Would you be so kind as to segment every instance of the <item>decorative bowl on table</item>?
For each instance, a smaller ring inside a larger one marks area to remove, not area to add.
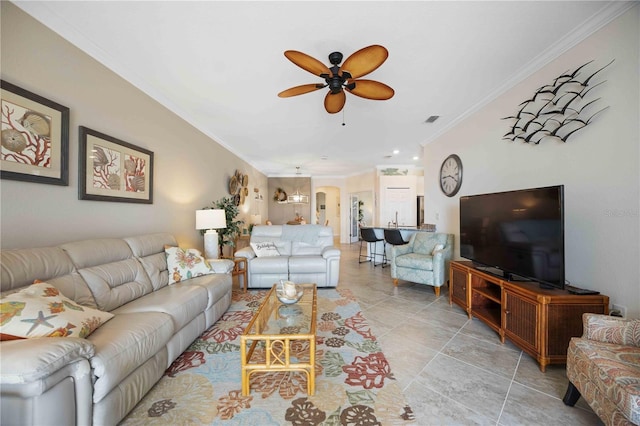
[[[287,281],[281,280],[276,289],[276,295],[279,301],[285,305],[289,305],[297,303],[302,297],[304,292],[302,288],[301,288],[291,281]]]

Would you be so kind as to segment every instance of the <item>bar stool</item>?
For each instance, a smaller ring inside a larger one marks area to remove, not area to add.
[[[384,236],[386,243],[388,243],[395,246],[396,245],[404,245],[408,243],[410,241],[407,241],[403,240],[400,230],[396,229],[385,229],[384,232]]]
[[[368,262],[373,261],[374,267],[380,265],[384,266],[387,262],[386,255],[386,243],[384,239],[377,237],[374,230],[370,228],[361,228],[360,231],[361,238],[360,240],[359,263]],[[376,265],[376,256],[382,255],[376,252],[376,243],[383,242],[383,252],[382,254],[383,258],[382,263]],[[362,255],[362,250],[363,242],[369,243],[369,254]],[[364,258],[367,260],[360,260]]]

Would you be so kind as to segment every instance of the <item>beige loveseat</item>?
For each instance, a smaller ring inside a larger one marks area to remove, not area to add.
[[[0,342],[1,424],[40,425],[106,425],[117,424],[143,397],[161,377],[174,360],[227,310],[231,301],[231,261],[219,261],[215,267],[215,273],[199,276],[170,285],[164,245],[177,246],[176,240],[169,234],[161,233],[121,239],[99,239],[74,242],[54,247],[12,250],[4,250],[1,254],[1,287],[5,300],[18,290],[40,279],[52,285],[76,304],[108,312],[115,315],[86,338],[74,337],[44,337]]]
[[[235,256],[246,258],[248,265],[248,288],[269,288],[281,279],[293,281],[297,283],[315,283],[319,287],[336,287],[338,283],[341,251],[334,245],[332,227],[310,224],[308,225],[286,225],[254,226],[252,230],[250,242],[254,244],[275,246],[275,250],[262,257],[258,257],[252,247],[246,247],[235,252]]]
[[[563,400],[566,405],[573,406],[581,396],[607,426],[640,425],[640,319],[631,320],[586,312],[583,316],[583,336],[572,338],[569,345],[567,357],[567,375],[569,382],[567,391]]]

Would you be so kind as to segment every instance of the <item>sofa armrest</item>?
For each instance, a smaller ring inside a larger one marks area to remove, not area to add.
[[[333,258],[339,258],[341,254],[341,250],[334,246],[328,246],[323,248],[322,252],[322,256],[324,259]]]
[[[628,346],[640,347],[640,319],[634,320],[614,317],[606,315],[589,313],[583,314],[583,338],[606,343],[610,343]]]
[[[0,384],[20,384],[33,382],[51,375],[65,366],[82,359],[90,359],[95,353],[95,346],[86,339],[66,337],[47,337],[40,338],[5,341],[0,344]]]
[[[252,259],[256,257],[255,253],[251,247],[245,247],[235,252],[234,256],[236,257],[245,258],[248,260]]]
[[[0,424],[28,424],[39,425],[72,424],[82,425],[91,424],[92,414],[92,398],[93,390],[91,368],[89,358],[94,355],[95,348],[91,342],[80,338],[46,338],[5,341],[0,344]]]
[[[235,265],[233,261],[229,259],[209,259],[208,261],[210,265],[212,270],[217,274],[226,274],[231,273]]]

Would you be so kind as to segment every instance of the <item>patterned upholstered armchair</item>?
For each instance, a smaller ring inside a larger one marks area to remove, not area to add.
[[[565,396],[563,400],[566,405],[573,406],[581,395],[606,425],[640,425],[640,319],[630,320],[603,315],[587,313],[583,315],[583,336],[579,338],[572,338],[569,345],[567,357],[567,376],[570,382]]]
[[[435,296],[439,296],[441,286],[447,282],[449,273],[449,262],[452,256],[454,241],[453,234],[422,232],[417,232],[411,236],[407,245],[392,246],[390,259],[391,269],[391,276],[396,287],[400,279],[416,283],[430,285],[434,287]]]

